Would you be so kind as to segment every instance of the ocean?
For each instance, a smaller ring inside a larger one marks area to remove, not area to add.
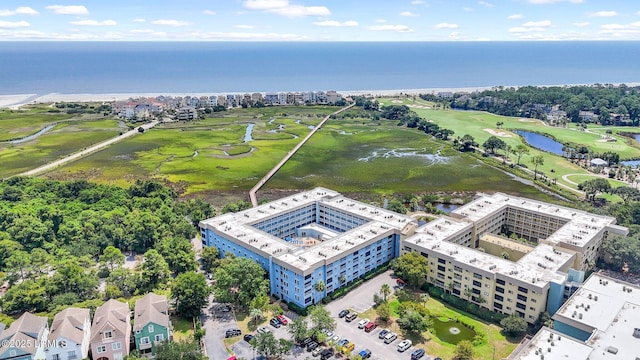
[[[61,93],[65,94],[142,93],[200,93],[328,90],[380,90],[571,84],[640,83],[640,42],[622,42],[2,42],[0,46],[0,94],[36,94]]]

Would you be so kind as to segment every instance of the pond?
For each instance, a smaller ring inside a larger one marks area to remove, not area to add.
[[[626,161],[622,161],[620,162],[622,165],[634,167],[640,167],[640,160],[628,160]]]
[[[443,341],[454,345],[463,340],[467,340],[472,341],[476,334],[474,330],[464,325],[448,319],[444,318],[433,318],[433,326],[436,332],[436,336]]]
[[[244,141],[245,143],[253,140],[252,137],[252,131],[255,125],[254,123],[248,123],[247,126],[244,137]]]
[[[14,144],[18,144],[26,142],[35,139],[44,134],[55,127],[55,124],[50,124],[52,125],[48,125],[36,133],[25,137],[23,138],[9,141],[9,143]]]
[[[436,208],[448,214],[449,213],[454,210],[458,208],[460,205],[451,204],[437,203]]]
[[[528,144],[540,150],[546,151],[558,155],[563,156],[564,154],[562,150],[564,146],[563,144],[547,136],[527,131],[520,130],[516,130],[513,132],[523,137]]]

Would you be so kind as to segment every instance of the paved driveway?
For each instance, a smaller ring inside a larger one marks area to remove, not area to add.
[[[230,329],[237,328],[237,323],[233,311],[224,311],[225,306],[215,303],[212,304],[212,305],[205,309],[201,315],[201,320],[203,327],[206,331],[204,339],[207,354],[210,359],[221,360],[225,360],[230,356],[226,350],[223,342],[226,330]]]

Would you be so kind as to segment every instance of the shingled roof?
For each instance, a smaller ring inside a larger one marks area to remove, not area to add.
[[[166,296],[158,295],[153,293],[149,293],[142,298],[136,301],[134,313],[134,324],[133,331],[139,331],[147,324],[152,323],[167,327],[169,326],[168,305]]]
[[[51,332],[49,336],[50,339],[56,339],[63,337],[73,341],[77,344],[82,344],[84,337],[84,333],[85,319],[88,319],[90,315],[90,309],[74,308],[68,308],[55,315],[54,319],[51,326]]]
[[[10,348],[9,344],[25,344],[26,346],[20,346],[19,349],[31,354],[35,354],[39,344],[38,340],[43,329],[47,327],[48,319],[45,317],[40,317],[30,313],[26,312],[10,325],[11,326],[0,334],[0,355]]]

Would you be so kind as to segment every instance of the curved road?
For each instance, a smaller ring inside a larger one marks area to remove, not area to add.
[[[134,129],[124,133],[118,136],[97,144],[58,160],[49,163],[34,169],[22,173],[15,176],[31,176],[40,174],[71,162],[95,152],[99,151],[112,144],[134,135],[138,133],[139,126]],[[151,129],[159,123],[158,121],[153,121],[149,123],[141,125],[141,126],[145,131]]]
[[[282,166],[305,144],[307,140],[308,140],[314,135],[316,131],[320,129],[329,118],[333,115],[338,114],[354,106],[355,104],[350,105],[332,113],[328,115],[306,136],[290,151],[287,154],[277,165],[273,168],[250,190],[249,194],[251,202],[254,207],[258,205],[256,193]]]

